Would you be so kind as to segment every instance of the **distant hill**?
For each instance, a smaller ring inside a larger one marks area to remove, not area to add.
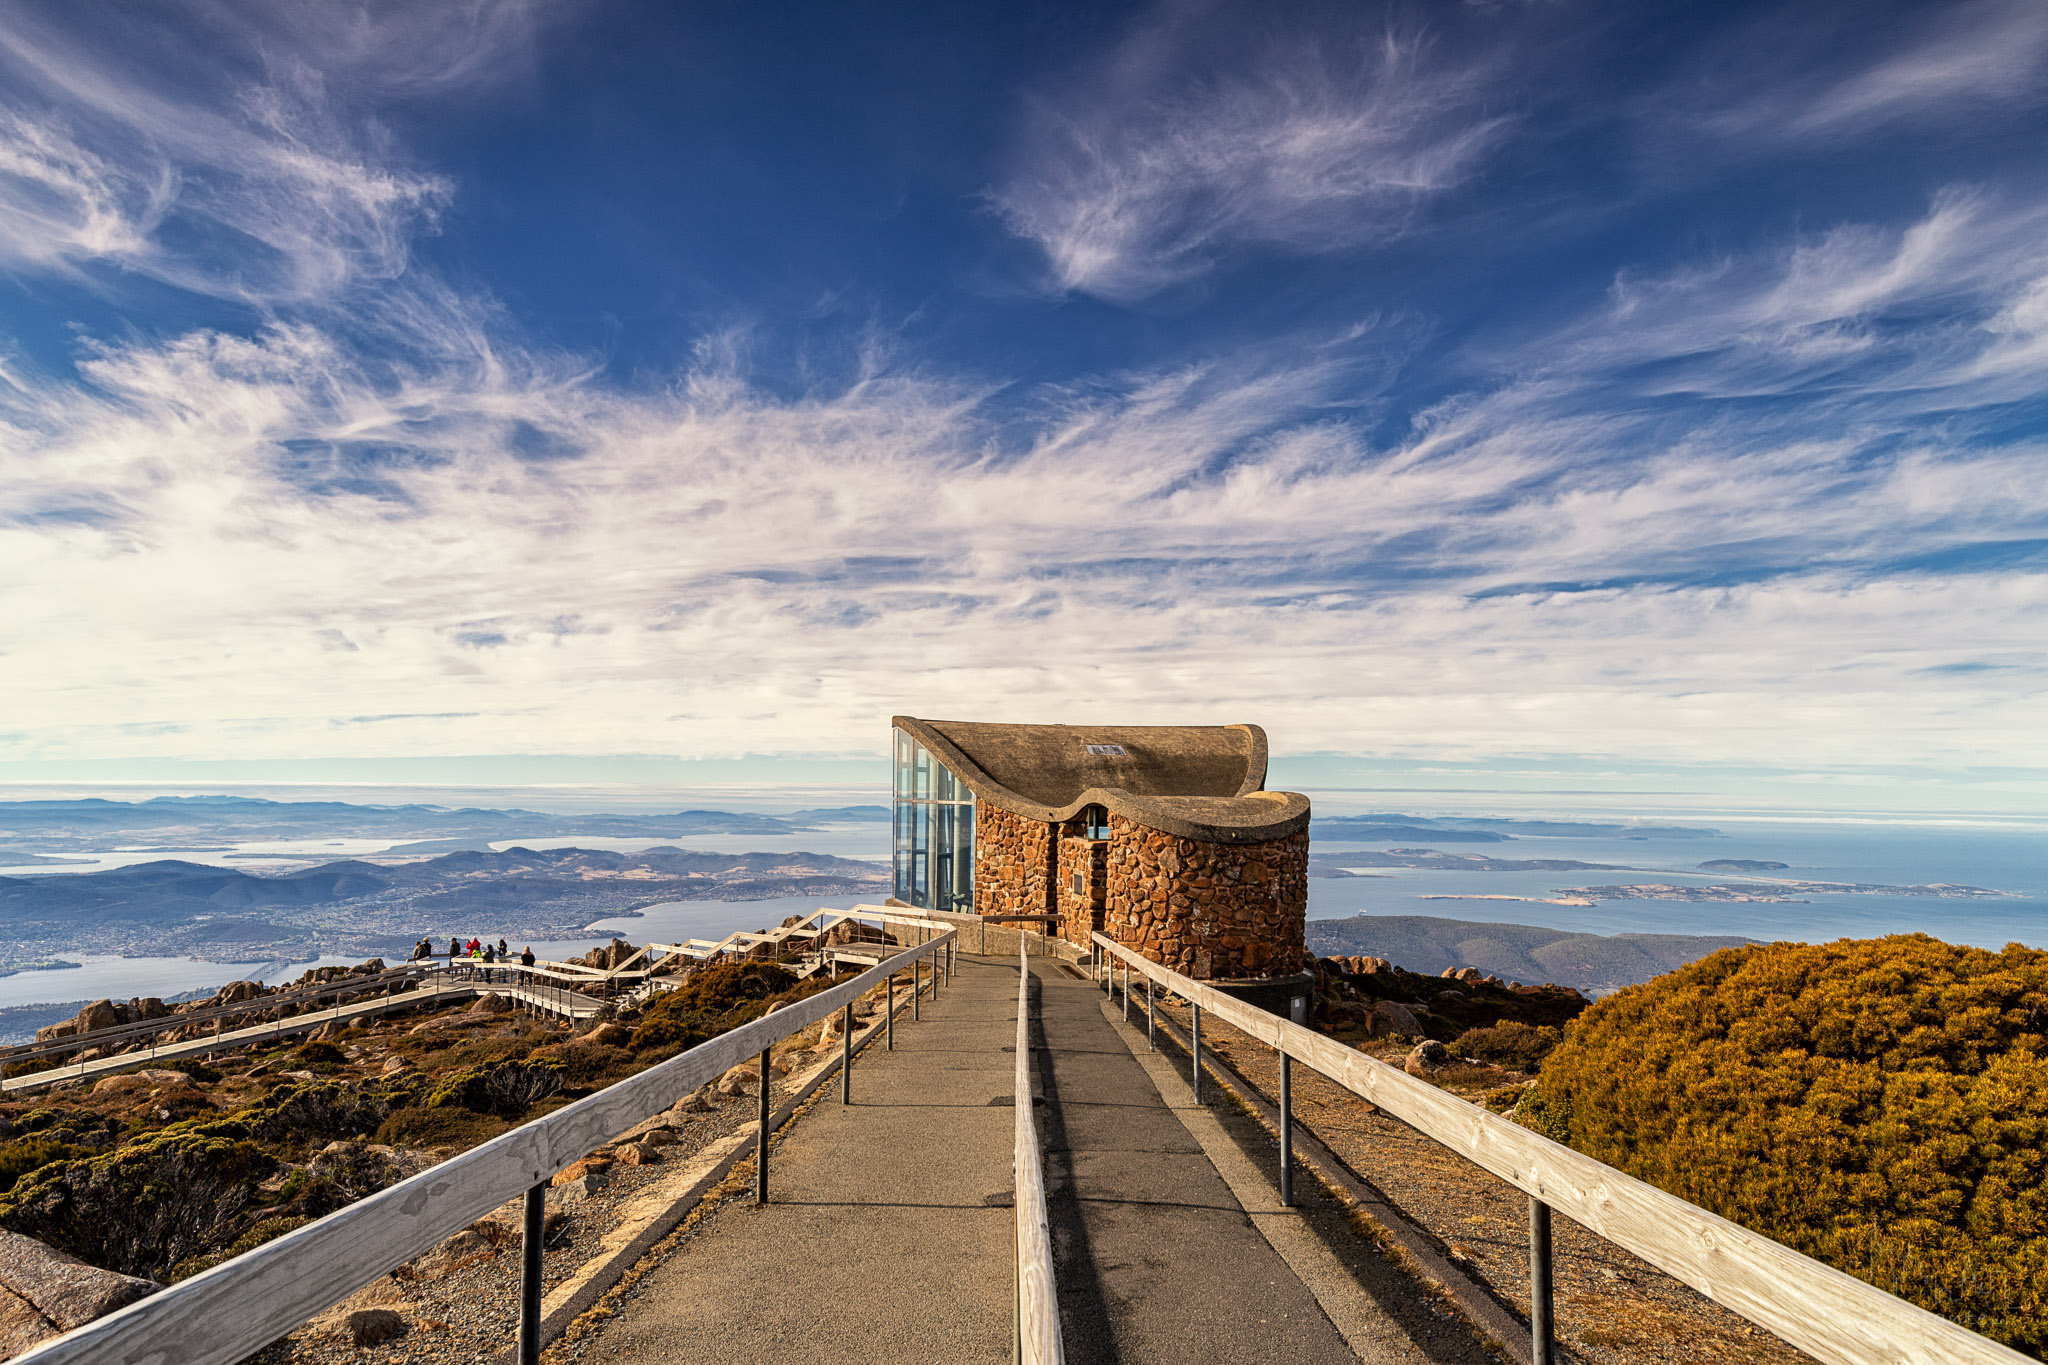
[[[1502,817],[1427,817],[1389,813],[1375,813],[1343,816],[1316,816],[1312,823],[1312,838],[1368,842],[1430,840],[1440,842],[1503,842],[1521,838],[1618,838],[1632,840],[1669,839],[1706,839],[1723,837],[1720,831],[1710,827],[1521,819]]]
[[[1360,915],[1339,919],[1311,919],[1306,926],[1306,945],[1319,956],[1380,956],[1410,971],[1433,974],[1463,965],[1523,983],[1557,983],[1599,993],[1646,981],[1718,950],[1755,943],[1749,938],[1633,933],[1603,936],[1529,925],[1466,921],[1420,916]]]
[[[485,841],[574,837],[665,838],[705,835],[783,835],[802,832],[820,821],[887,818],[884,807],[845,807],[788,817],[715,810],[686,810],[653,815],[556,814],[516,809],[454,808],[417,804],[381,805],[334,802],[280,802],[246,796],[157,797],[139,802],[88,800],[0,802],[0,857],[10,850],[35,853],[104,849],[116,842],[173,848],[241,839],[342,838]]]
[[[0,932],[12,952],[93,951],[130,954],[172,953],[232,959],[352,951],[391,953],[423,934],[554,938],[574,936],[590,919],[665,901],[886,894],[890,872],[879,864],[815,853],[712,853],[664,846],[633,853],[577,849],[471,849],[395,866],[347,860],[273,875],[167,859],[99,872],[0,877]]]

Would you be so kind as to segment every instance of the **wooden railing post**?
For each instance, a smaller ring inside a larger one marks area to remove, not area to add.
[[[1291,1113],[1291,1057],[1284,1050],[1279,1053],[1279,1110],[1278,1125],[1281,1203],[1285,1207],[1293,1207],[1295,1203],[1293,1191]]]
[[[1532,1365],[1553,1365],[1554,1351],[1552,1248],[1550,1208],[1545,1202],[1532,1196],[1530,1200],[1529,1227],[1531,1294],[1530,1320]]]
[[[842,1105],[851,1105],[851,1073],[853,1054],[851,1042],[853,1025],[853,1005],[849,1001],[844,1008],[842,1018]]]
[[[1201,1050],[1201,1007],[1191,1003],[1191,1083],[1195,1102],[1199,1104],[1202,1100],[1202,1073]]]
[[[518,1332],[518,1365],[538,1365],[542,1311],[542,1292],[545,1225],[545,1183],[529,1187],[524,1196],[523,1219],[521,1304]]]
[[[768,1200],[769,1129],[771,1114],[770,1088],[771,1070],[771,1049],[764,1049],[759,1056],[758,1128],[756,1162],[756,1204],[765,1204]]]
[[[892,972],[887,980],[886,1041],[887,1050],[893,1050],[894,1042],[894,985],[895,977]]]

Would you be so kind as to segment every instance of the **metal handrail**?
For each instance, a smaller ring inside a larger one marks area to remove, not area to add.
[[[1020,935],[1019,954],[1020,977],[1015,1052],[1014,1184],[1016,1305],[1015,1358],[1019,1365],[1062,1365],[1064,1357],[1042,1170],[1033,1107],[1029,1034],[1029,961]]]
[[[520,1353],[537,1350],[541,1200],[550,1176],[739,1064],[767,1054],[772,1045],[841,1010],[903,968],[949,952],[957,931],[948,930],[844,982],[764,1016],[527,1124],[200,1274],[32,1349],[15,1360],[36,1365],[231,1365],[523,1193],[526,1201]],[[757,1164],[766,1159],[766,1123],[755,1134]]]
[[[2029,1358],[1959,1325],[1541,1135],[1343,1044],[1157,964],[1097,932],[1091,938],[1101,958],[1124,964],[1127,1009],[1132,971],[1190,1001],[1196,1022],[1207,1011],[1282,1054],[1301,1062],[1529,1195],[1531,1216],[1534,1359],[1541,1365],[1552,1360],[1548,1306],[1549,1213],[1556,1210],[1828,1365],[1895,1365],[1906,1361],[1964,1365],[2009,1365]],[[1284,1089],[1278,1124],[1284,1157],[1293,1123]],[[1201,1044],[1197,1033],[1191,1043],[1193,1070],[1201,1074]]]

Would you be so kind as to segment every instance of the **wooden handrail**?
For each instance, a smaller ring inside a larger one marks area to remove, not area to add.
[[[1097,933],[1091,938],[1098,949],[1254,1038],[1315,1070],[1472,1162],[1828,1365],[1902,1365],[1934,1361],[1942,1365],[2010,1365],[2026,1357],[1973,1331],[1633,1177],[1314,1031],[1170,970]]]
[[[1062,1365],[1064,1357],[1043,1177],[1033,1107],[1029,1034],[1029,960],[1020,936],[1018,963],[1020,975],[1015,1051],[1014,1213],[1015,1217],[1016,1311],[1016,1359],[1019,1365]]]
[[[945,950],[957,932],[950,929],[844,982],[733,1030],[200,1274],[15,1357],[24,1365],[230,1365],[516,1197],[536,1188],[560,1170],[732,1068],[847,1006],[902,967]]]

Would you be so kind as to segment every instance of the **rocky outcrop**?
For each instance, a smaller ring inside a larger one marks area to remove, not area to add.
[[[0,1230],[0,1358],[11,1358],[41,1341],[83,1325],[160,1289],[154,1282],[93,1267],[26,1236]]]

